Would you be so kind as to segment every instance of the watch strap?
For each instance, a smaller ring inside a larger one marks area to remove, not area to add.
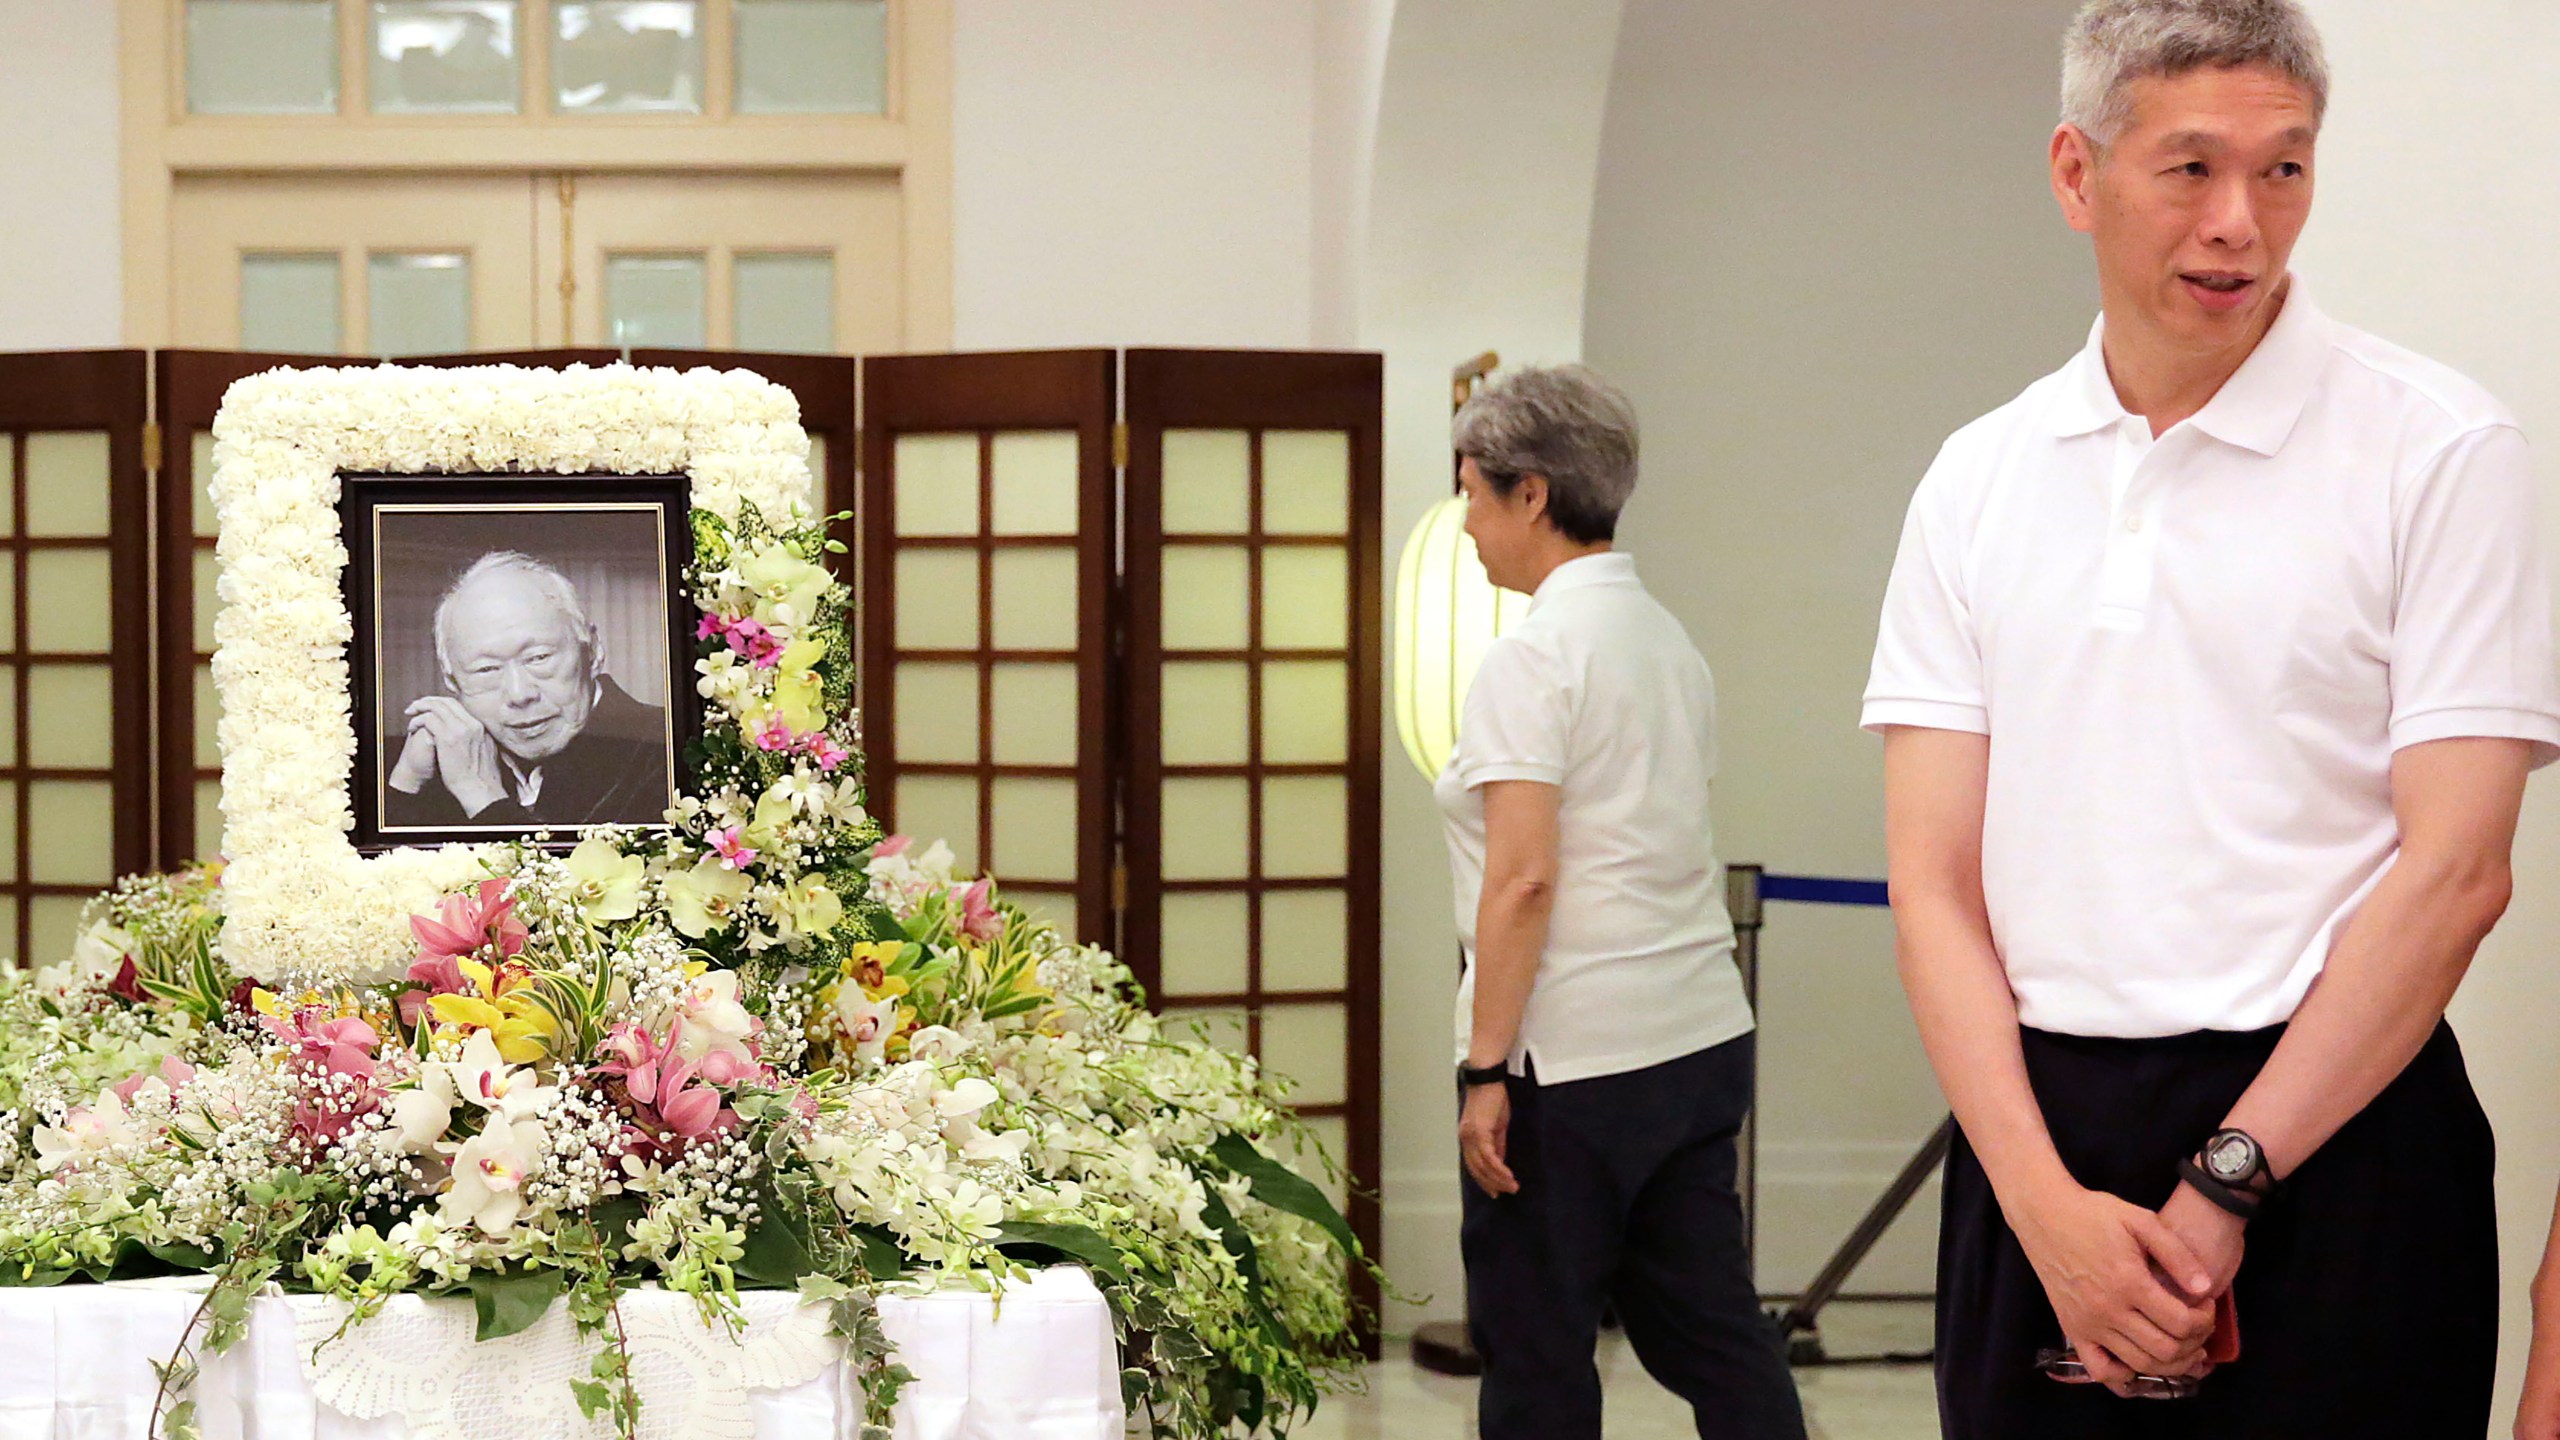
[[[1500,1064],[1483,1067],[1473,1067],[1460,1063],[1459,1076],[1462,1085],[1471,1088],[1479,1086],[1504,1083],[1508,1077],[1507,1067]]]
[[[2235,1188],[2224,1183],[2212,1175],[2191,1156],[2178,1161],[2178,1174],[2182,1180],[2213,1204],[2240,1219],[2249,1220],[2255,1217],[2262,1198],[2253,1192]]]

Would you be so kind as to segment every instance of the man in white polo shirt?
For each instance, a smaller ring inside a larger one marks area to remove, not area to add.
[[[1887,598],[1863,722],[1885,734],[1888,844],[1901,967],[1926,1046],[1963,1131],[1947,1169],[1940,1257],[1939,1397],[1949,1440],[2481,1436],[2487,1423],[2498,1317],[2490,1134],[2442,1012],[2510,892],[2509,853],[2526,772],[2560,752],[2560,706],[2526,444],[2506,410],[2463,376],[2325,317],[2286,264],[2308,217],[2327,77],[2316,34],[2293,0],[2094,0],[2066,39],[2062,123],[2051,140],[2051,181],[2067,220],[2093,238],[2104,313],[2080,355],[1947,442],[1914,496]]]

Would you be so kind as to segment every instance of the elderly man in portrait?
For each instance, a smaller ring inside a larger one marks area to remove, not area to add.
[[[2560,705],[2529,455],[2511,412],[2466,377],[2324,315],[2286,265],[2310,214],[2328,79],[2317,34],[2294,0],[2094,0],[2071,27],[2049,178],[2067,221],[2093,240],[2103,315],[2075,359],[1948,440],[1913,497],[1887,596],[1863,721],[1885,735],[1887,842],[1901,970],[1932,1062],[1961,1126],[1942,1195],[1938,1349],[1941,1415],[1948,1440],[2479,1438],[2487,1426],[2499,1325],[2492,1135],[2443,1012],[2511,892],[2510,853],[2527,771],[2560,755]]]
[[[576,590],[558,570],[521,553],[500,550],[479,558],[446,590],[433,615],[433,642],[446,693],[423,696],[406,707],[404,731],[385,737],[384,753],[399,756],[386,779],[385,825],[396,827],[481,826],[523,827],[658,822],[669,802],[671,781],[667,713],[630,697],[606,672],[603,645]]]

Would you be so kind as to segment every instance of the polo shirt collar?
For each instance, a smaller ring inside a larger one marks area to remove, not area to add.
[[[2254,351],[2189,424],[2220,440],[2268,456],[2276,454],[2305,409],[2321,375],[2333,338],[2330,322],[2311,300],[2299,275],[2292,277],[2282,311]],[[2103,350],[2104,314],[2092,326],[2086,346],[2064,369],[2051,413],[2053,434],[2064,438],[2091,433],[2117,423],[2127,417],[2108,375]]]
[[[1556,595],[1581,589],[1615,585],[1638,584],[1634,556],[1614,550],[1575,558],[1558,566],[1541,582],[1531,598],[1531,613]]]

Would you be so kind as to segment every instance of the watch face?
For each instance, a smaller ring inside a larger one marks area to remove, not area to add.
[[[2254,1145],[2244,1136],[2228,1135],[2219,1138],[2210,1145],[2204,1157],[2207,1169],[2220,1181],[2235,1183],[2247,1177],[2254,1167]]]

